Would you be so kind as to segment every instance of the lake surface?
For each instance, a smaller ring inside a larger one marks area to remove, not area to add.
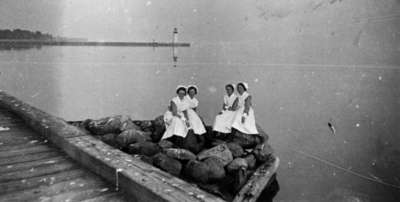
[[[262,47],[254,46],[239,47],[196,43],[189,48],[180,48],[178,52],[179,60],[175,68],[172,59],[172,50],[167,48],[97,47],[43,47],[39,49],[13,50],[0,50],[0,88],[29,103],[52,114],[68,120],[80,120],[88,118],[97,118],[118,114],[128,114],[134,119],[151,119],[163,113],[169,101],[174,95],[177,84],[196,84],[199,88],[198,98],[200,102],[198,112],[210,125],[221,107],[225,84],[244,80],[249,83],[257,121],[269,135],[271,144],[282,161],[278,173],[278,179],[281,189],[275,200],[280,201],[400,201],[400,195],[400,146],[400,66],[395,64],[369,65],[343,65],[322,59],[317,63],[307,63],[307,59],[294,64],[264,58],[262,52],[270,58],[279,53],[265,53]],[[328,122],[333,124],[336,130],[334,135],[328,126]],[[389,183],[398,187],[383,185]]]

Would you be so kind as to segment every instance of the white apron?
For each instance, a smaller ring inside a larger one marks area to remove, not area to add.
[[[205,133],[206,133],[205,127],[204,126],[201,120],[196,111],[192,110],[197,107],[199,102],[198,101],[195,97],[191,98],[189,97],[191,96],[186,96],[186,99],[188,103],[189,107],[189,109],[187,110],[190,127],[192,129],[195,134],[201,135]]]
[[[258,129],[257,131],[254,113],[254,111],[250,105],[248,116],[246,114],[245,117],[245,121],[246,122],[242,123],[242,118],[245,107],[245,99],[250,95],[245,91],[242,95],[238,95],[238,108],[235,112],[234,119],[232,126],[234,128],[243,133],[248,134],[258,134]]]
[[[215,118],[215,120],[213,126],[213,130],[218,132],[225,133],[231,133],[231,129],[233,122],[234,117],[235,115],[235,111],[231,111],[227,109],[230,107],[232,107],[237,96],[232,93],[230,96],[226,95],[224,97],[224,108],[222,112],[222,114],[218,114]]]
[[[183,112],[189,108],[189,105],[186,99],[181,100],[178,96],[172,99],[172,100],[175,104],[177,108],[177,114],[181,116],[181,118],[174,116],[173,115],[171,111],[169,109],[164,115],[164,121],[166,128],[166,130],[163,135],[162,139],[165,139],[175,135],[183,137],[186,137],[188,130],[186,123],[185,124],[186,119]]]

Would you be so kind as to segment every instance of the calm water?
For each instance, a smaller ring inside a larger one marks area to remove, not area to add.
[[[79,120],[87,118],[96,118],[117,114],[127,114],[136,119],[151,119],[163,113],[170,98],[174,96],[175,86],[179,84],[197,84],[200,89],[198,96],[200,103],[199,112],[210,125],[216,113],[220,110],[225,83],[244,81],[249,83],[258,122],[270,136],[271,143],[281,160],[278,177],[281,188],[275,201],[400,201],[400,190],[371,180],[386,182],[400,186],[400,175],[397,171],[400,167],[399,133],[400,107],[400,67],[379,65],[322,65],[326,63],[308,65],[275,63],[256,54],[261,50],[229,48],[204,44],[193,44],[192,48],[183,48],[179,50],[179,62],[177,67],[173,67],[171,49],[162,49],[119,47],[44,47],[38,49],[0,51],[0,88],[35,106],[67,120]],[[329,121],[336,127],[336,134],[332,134],[328,126]],[[365,179],[349,172],[354,172],[370,179]],[[351,171],[346,172],[338,167]]]

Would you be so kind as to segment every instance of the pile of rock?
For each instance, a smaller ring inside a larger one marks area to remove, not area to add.
[[[105,118],[98,120],[87,120],[74,124],[86,130],[106,143],[110,145],[118,148],[128,153],[140,156],[142,160],[159,168],[173,175],[183,178],[196,184],[225,198],[231,198],[244,185],[247,180],[259,165],[271,160],[273,150],[267,142],[268,137],[257,135],[251,135],[245,134],[235,131],[231,134],[220,135],[214,133],[210,127],[207,127],[207,134],[200,136],[195,134],[190,130],[186,137],[184,138],[174,136],[167,139],[161,140],[165,128],[162,116],[150,121],[134,121],[126,116],[115,116]]]

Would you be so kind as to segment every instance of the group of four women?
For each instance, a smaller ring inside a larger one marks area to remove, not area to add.
[[[225,86],[226,93],[223,104],[222,110],[216,117],[213,126],[213,131],[220,133],[228,134],[232,132],[232,128],[246,134],[258,134],[255,121],[254,113],[251,102],[251,95],[247,92],[248,88],[248,84],[244,82],[241,82],[236,85],[237,94],[234,93],[236,87],[230,83]],[[198,89],[195,85],[186,86],[179,85],[176,90],[177,96],[170,101],[168,109],[164,116],[164,121],[166,126],[166,130],[161,139],[165,139],[174,136],[186,137],[188,131],[192,129],[195,134],[201,135],[207,132],[201,120],[196,111],[199,102],[195,97],[197,93]]]

